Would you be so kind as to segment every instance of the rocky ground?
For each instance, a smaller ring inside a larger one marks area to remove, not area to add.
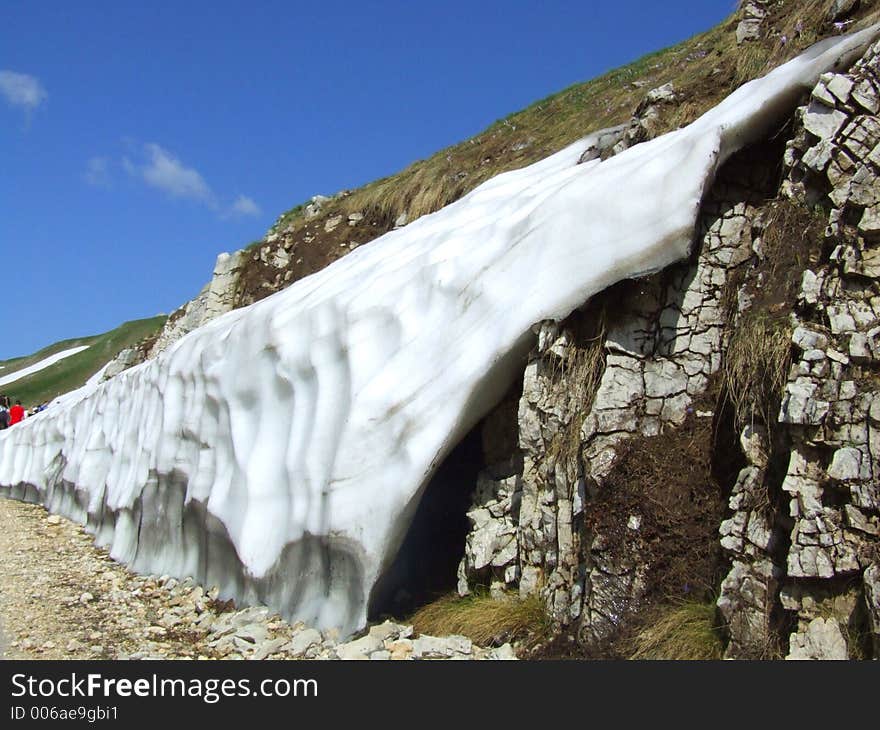
[[[337,633],[331,630],[322,633],[301,623],[290,624],[261,606],[238,610],[229,602],[218,601],[216,590],[165,576],[139,576],[112,560],[104,549],[97,548],[81,526],[47,512],[43,507],[0,498],[0,554],[4,566],[0,576],[0,659],[369,659],[515,659],[511,646],[489,649],[476,648],[467,637],[413,637],[413,627],[386,622],[372,627],[362,636],[341,644]]]

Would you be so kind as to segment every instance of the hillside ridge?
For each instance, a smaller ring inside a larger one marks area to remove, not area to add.
[[[552,94],[493,123],[481,133],[416,162],[397,173],[371,182],[361,188],[312,197],[281,214],[263,238],[240,250],[218,255],[213,278],[196,299],[183,304],[170,316],[168,327],[147,356],[155,355],[180,336],[224,312],[251,304],[312,274],[380,236],[442,208],[497,174],[529,165],[596,131],[620,128],[624,133],[600,152],[603,157],[688,124],[741,85],[780,65],[822,38],[865,27],[880,19],[880,10],[874,0],[863,0],[843,6],[835,0],[755,0],[741,3],[740,8],[720,24],[679,44],[648,54],[630,64]],[[205,306],[206,288],[213,289],[214,305]]]

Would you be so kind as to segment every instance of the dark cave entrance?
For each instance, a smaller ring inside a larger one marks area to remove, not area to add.
[[[402,618],[439,595],[447,593],[456,586],[457,567],[464,554],[465,539],[470,527],[466,513],[471,504],[478,474],[485,465],[481,440],[482,422],[471,430],[453,450],[440,466],[426,488],[407,533],[392,564],[374,587],[368,608],[368,618],[371,622],[389,616]]]

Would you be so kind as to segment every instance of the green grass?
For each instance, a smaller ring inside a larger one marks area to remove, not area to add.
[[[29,376],[0,387],[0,391],[15,399],[20,399],[27,409],[83,385],[89,378],[122,350],[156,333],[162,326],[167,318],[162,316],[128,322],[109,332],[99,335],[62,341],[49,346],[31,355],[0,362],[4,367],[0,372],[3,376],[36,363],[52,354],[79,346],[89,345],[88,349],[64,359]]]
[[[14,371],[26,368],[56,353],[79,346],[90,345],[100,336],[91,336],[89,337],[77,338],[56,342],[30,355],[4,360],[0,360],[0,377],[10,374]]]

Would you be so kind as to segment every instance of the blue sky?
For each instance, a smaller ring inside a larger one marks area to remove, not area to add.
[[[208,281],[217,253],[236,249],[262,236],[279,214],[315,194],[356,187],[476,134],[492,122],[547,95],[708,29],[734,11],[735,0],[692,0],[592,2],[344,2],[130,2],[5,1],[0,9],[0,243],[5,295],[0,306],[0,359],[27,354],[57,340],[103,332],[127,320],[173,311]]]

